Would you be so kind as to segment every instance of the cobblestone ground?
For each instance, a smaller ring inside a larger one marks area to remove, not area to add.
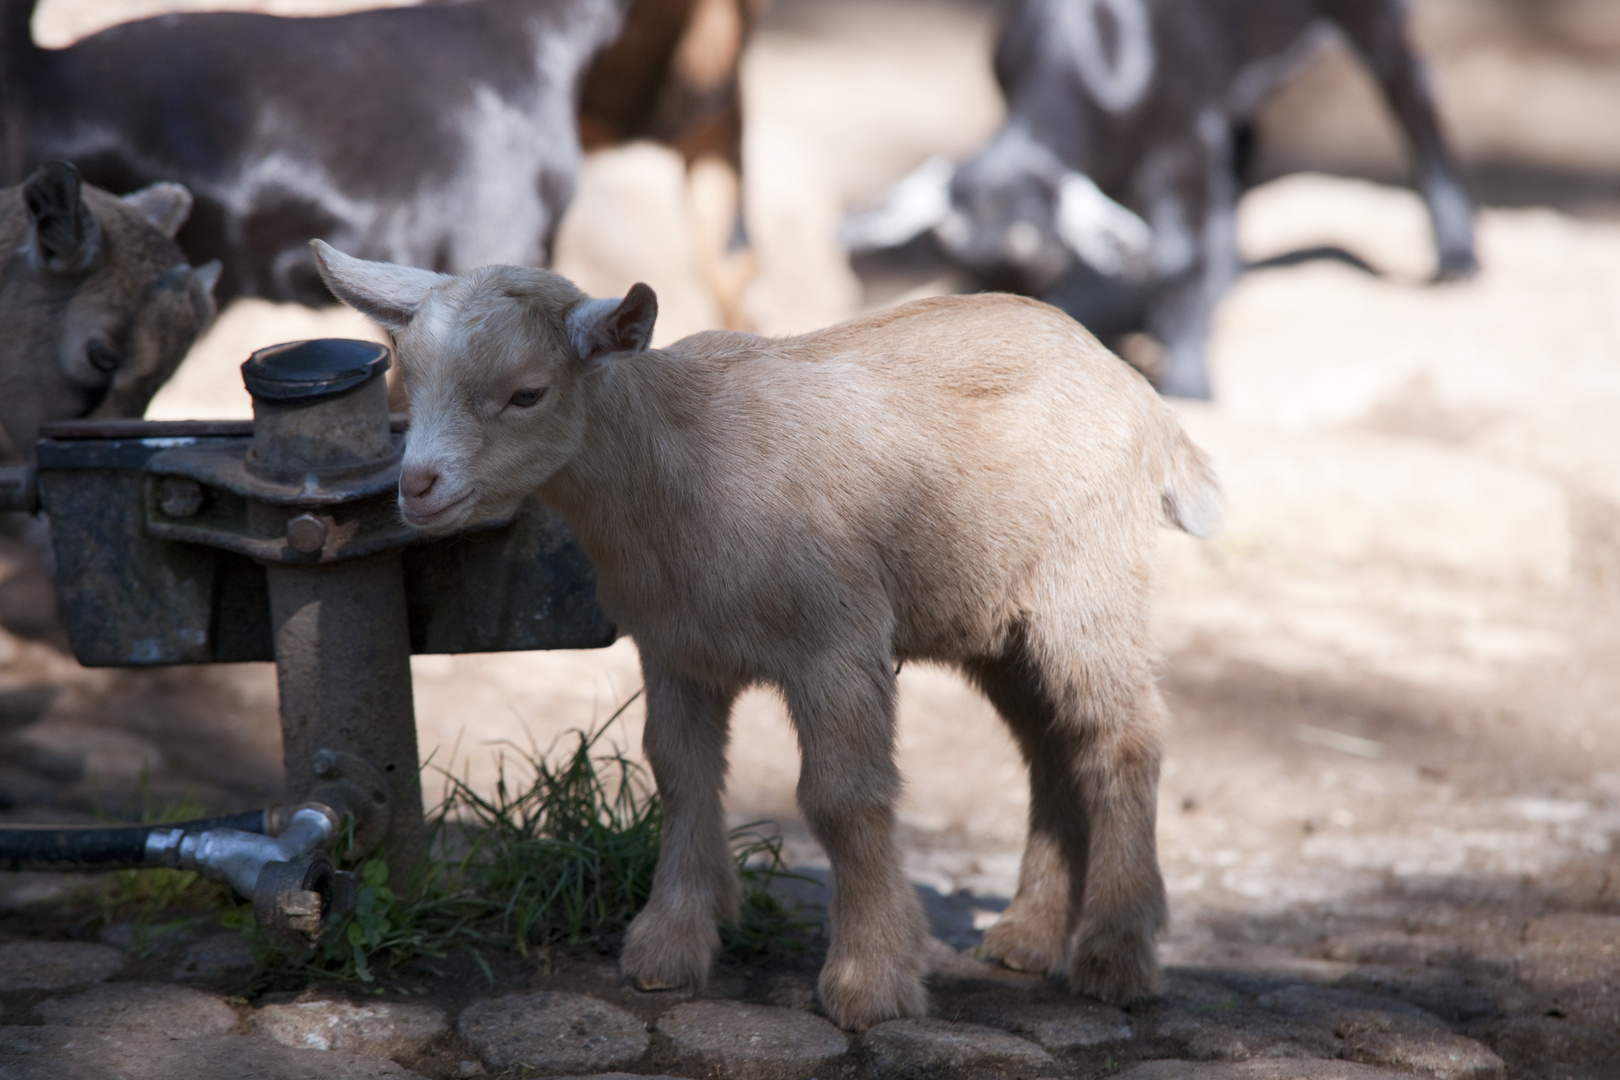
[[[1481,217],[1482,277],[1459,287],[1424,285],[1431,256],[1420,205],[1408,193],[1363,182],[1296,176],[1247,196],[1238,229],[1249,256],[1340,242],[1385,272],[1378,278],[1323,264],[1247,276],[1221,308],[1212,348],[1218,402],[1182,413],[1221,471],[1231,504],[1224,532],[1204,545],[1166,533],[1159,626],[1171,713],[1158,835],[1173,909],[1159,994],[1124,1011],[1069,997],[1054,983],[979,963],[971,951],[1012,893],[1026,805],[1021,763],[987,706],[948,672],[908,667],[902,674],[903,848],[936,932],[930,1017],[842,1033],[817,1014],[814,957],[752,965],[723,960],[704,994],[638,994],[618,980],[613,951],[555,949],[543,958],[492,957],[491,978],[463,957],[408,968],[388,995],[331,987],[242,998],[252,962],[240,937],[212,922],[105,925],[63,914],[81,878],[0,874],[0,1078],[129,1078],[648,1075],[745,1078],[1130,1076],[1136,1080],[1345,1080],[1381,1077],[1620,1078],[1620,739],[1614,731],[1620,676],[1620,226],[1604,223],[1620,161],[1611,127],[1591,126],[1592,101],[1613,102],[1615,31],[1604,0],[1538,4],[1418,0],[1419,28],[1441,62],[1437,81],[1462,145],[1500,203]],[[951,287],[949,277],[855,277],[830,242],[836,217],[931,153],[965,154],[999,119],[987,68],[988,4],[780,0],[748,59],[750,222],[763,269],[750,303],[759,328],[775,334],[826,324],[867,306]],[[281,796],[273,672],[263,666],[117,673],[79,669],[66,649],[46,578],[25,541],[0,539],[0,819],[85,820],[149,796],[236,810]],[[525,747],[602,719],[638,686],[633,645],[598,652],[416,659],[423,756],[487,786],[503,744]],[[602,294],[647,279],[664,299],[663,341],[712,320],[686,255],[680,170],[667,152],[642,145],[593,157],[560,242],[560,268]],[[774,818],[806,879],[786,887],[813,917],[825,908],[825,863],[791,804],[797,757],[779,705],[758,693],[739,706],[728,805],[734,822]],[[1353,77],[1329,65],[1269,114],[1271,163],[1336,164],[1384,176],[1395,144]],[[352,316],[242,302],[229,311],[153,408],[166,417],[244,414],[234,368],[252,347],[297,337],[368,334]],[[105,0],[46,0],[40,36],[61,42],[135,8]],[[632,708],[618,739],[633,748],[641,720]],[[283,1],[280,11],[331,9],[331,0]]]

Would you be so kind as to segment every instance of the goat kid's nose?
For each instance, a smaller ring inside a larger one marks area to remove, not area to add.
[[[405,498],[418,499],[426,497],[431,491],[439,479],[439,473],[431,467],[421,466],[405,468],[400,477],[400,489]]]

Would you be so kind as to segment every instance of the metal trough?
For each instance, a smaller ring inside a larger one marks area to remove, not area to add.
[[[0,479],[0,505],[23,510],[35,497],[50,516],[62,607],[77,659],[89,666],[137,666],[273,660],[277,665],[287,789],[295,797],[355,815],[357,848],[382,848],[396,873],[408,868],[424,840],[409,654],[602,647],[614,641],[615,630],[595,603],[592,568],[563,524],[532,499],[508,523],[446,540],[428,541],[398,516],[395,497],[404,440],[403,425],[388,416],[384,380],[389,350],[373,343],[327,339],[261,349],[242,366],[256,417],[249,422],[80,421],[48,425],[37,448],[37,484],[23,475]]]

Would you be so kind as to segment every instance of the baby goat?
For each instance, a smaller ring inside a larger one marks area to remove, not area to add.
[[[51,160],[17,187],[0,190],[0,337],[0,462],[31,460],[41,425],[54,419],[139,417],[216,313],[212,292],[221,267],[216,261],[193,269],[172,238],[193,207],[191,196],[180,184],[160,183],[121,198],[85,184],[71,163]]]
[[[638,283],[622,301],[592,299],[550,272],[493,265],[457,277],[351,258],[315,241],[316,261],[331,291],[393,333],[413,414],[399,492],[404,517],[432,534],[450,533],[504,513],[533,491],[564,517],[593,561],[600,604],[638,644],[648,697],[644,747],[666,809],[663,844],[650,899],[629,929],[621,967],[643,989],[702,982],[720,942],[716,926],[737,914],[739,887],[721,815],[729,710],[745,686],[769,684],[785,696],[802,751],[798,801],[832,863],[831,943],[818,986],[827,1015],[848,1028],[925,1013],[925,920],[894,853],[896,661],[934,661],[958,666],[988,696],[1013,731],[1031,771],[1030,829],[1016,899],[985,941],[989,952],[1015,968],[1067,973],[1073,990],[1120,1003],[1150,990],[1165,902],[1154,844],[1161,716],[1148,616],[1156,522],[1204,535],[1218,516],[1219,491],[1208,464],[1149,385],[1059,310],[1002,294],[924,300],[799,337],[773,340],[738,332],[702,332],[662,350],[649,349],[657,298]]]

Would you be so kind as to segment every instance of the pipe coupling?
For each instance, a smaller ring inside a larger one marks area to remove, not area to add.
[[[227,828],[190,832],[180,829],[153,829],[146,841],[147,864],[194,870],[211,880],[226,882],[242,896],[252,899],[257,922],[267,929],[312,940],[319,937],[331,912],[353,907],[354,876],[336,871],[326,852],[339,834],[339,817],[330,807],[317,803],[307,803],[295,810],[278,836],[270,837]]]

